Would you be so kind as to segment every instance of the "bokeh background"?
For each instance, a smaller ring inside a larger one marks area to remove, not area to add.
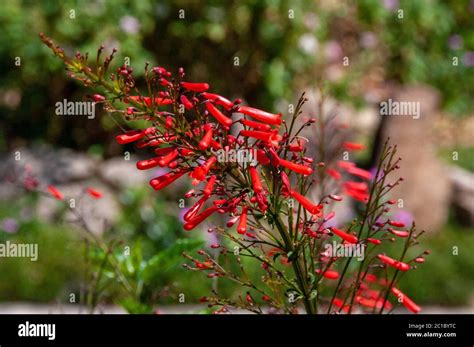
[[[52,37],[68,51],[90,52],[92,58],[100,45],[117,48],[119,60],[127,57],[139,77],[146,61],[174,70],[182,66],[191,80],[209,82],[214,90],[231,98],[240,97],[253,106],[282,112],[305,91],[310,100],[305,110],[310,115],[333,109],[348,124],[354,139],[365,144],[369,149],[356,158],[359,165],[368,168],[372,166],[381,142],[388,134],[400,148],[405,183],[399,195],[407,202],[398,217],[417,221],[419,227],[427,230],[422,244],[433,252],[420,270],[406,276],[401,287],[420,303],[439,311],[453,307],[457,310],[472,310],[474,299],[474,151],[474,72],[474,1],[408,0],[330,0],[150,1],[97,0],[93,1],[36,1],[6,0],[0,7],[0,152],[0,241],[37,242],[42,250],[38,262],[11,258],[0,259],[0,302],[68,303],[70,293],[81,293],[87,268],[101,255],[85,251],[78,231],[64,220],[65,213],[56,203],[38,195],[26,194],[8,182],[15,168],[27,164],[45,184],[52,183],[68,194],[79,194],[85,186],[95,186],[105,194],[100,201],[83,201],[90,209],[90,224],[100,237],[111,242],[119,240],[132,246],[133,257],[114,255],[134,293],[126,296],[120,286],[106,285],[99,302],[120,305],[130,312],[149,312],[151,307],[175,303],[179,293],[186,292],[188,304],[195,302],[217,284],[183,271],[180,254],[183,249],[193,249],[210,240],[207,233],[190,238],[181,231],[180,214],[176,198],[188,188],[181,185],[156,196],[146,184],[150,176],[135,171],[134,159],[142,155],[130,147],[131,161],[123,160],[124,149],[113,140],[119,130],[112,118],[100,113],[93,121],[83,117],[61,117],[54,113],[55,103],[64,99],[83,100],[89,91],[66,77],[63,65],[39,40],[38,33],[43,32]],[[379,116],[379,102],[389,99],[420,101],[423,113],[420,120],[397,120]],[[116,282],[114,271],[106,271],[105,281]],[[322,94],[328,100],[323,111],[317,107]],[[236,288],[222,283],[222,290],[232,295]],[[13,159],[19,150],[22,156],[20,163]]]

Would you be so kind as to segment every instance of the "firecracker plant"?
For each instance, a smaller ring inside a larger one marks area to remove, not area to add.
[[[87,54],[77,53],[71,58],[47,36],[40,34],[42,41],[65,63],[68,75],[94,90],[90,98],[109,112],[122,115],[131,125],[136,120],[146,121],[149,127],[127,131],[115,138],[120,145],[135,143],[136,148],[151,152],[150,158],[136,162],[137,170],[148,170],[156,167],[167,168],[167,173],[152,179],[149,184],[157,192],[179,180],[189,180],[194,188],[184,195],[190,207],[185,214],[183,228],[189,232],[202,227],[214,234],[216,242],[194,254],[184,254],[186,270],[201,272],[214,281],[231,280],[243,287],[238,297],[223,297],[216,288],[202,299],[216,313],[230,312],[236,308],[258,313],[296,313],[303,308],[306,313],[389,313],[400,303],[416,314],[421,308],[396,287],[402,274],[416,269],[416,264],[423,263],[427,251],[413,255],[410,249],[418,243],[415,225],[406,226],[400,221],[390,219],[390,207],[398,202],[390,198],[390,193],[403,179],[390,180],[391,174],[398,169],[400,160],[396,155],[396,146],[384,143],[376,169],[372,172],[359,168],[352,161],[340,160],[343,152],[363,150],[363,145],[346,141],[334,144],[338,137],[328,134],[330,120],[320,114],[317,118],[304,118],[301,109],[306,99],[303,95],[288,118],[245,105],[241,99],[232,100],[211,92],[208,83],[188,82],[183,67],[174,75],[163,67],[145,66],[145,93],[140,91],[133,76],[133,68],[123,65],[111,72],[111,66],[116,50],[102,60],[104,46],[99,48],[95,62],[89,63]],[[335,208],[345,199],[355,201],[360,207],[361,215],[347,226],[337,225]],[[301,133],[314,128],[314,158],[309,156],[308,140]],[[338,253],[327,245],[339,244],[346,250],[359,250],[359,258]],[[261,267],[261,281],[252,280],[248,274],[248,266]],[[234,157],[247,160],[229,160],[223,153],[234,153]],[[389,247],[403,242],[403,247]]]

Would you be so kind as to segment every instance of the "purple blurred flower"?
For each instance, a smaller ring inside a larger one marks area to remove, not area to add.
[[[390,218],[393,220],[404,223],[407,228],[409,228],[412,224],[414,219],[412,214],[409,212],[405,210],[401,210],[394,213],[393,218]]]
[[[208,231],[204,232],[204,236],[206,240],[207,245],[209,246],[213,244],[219,243],[219,240],[217,236],[216,232],[206,232]]]
[[[361,46],[365,48],[373,48],[377,43],[377,36],[372,32],[368,31],[361,33],[360,42]]]
[[[463,64],[466,66],[470,66],[468,67],[474,66],[474,51],[468,51],[470,52],[466,52],[463,57]]]
[[[383,6],[388,10],[392,10],[392,11],[399,7],[399,0],[383,0]]]
[[[19,228],[19,224],[17,220],[13,218],[6,218],[2,220],[1,225],[1,229],[6,232],[9,233],[15,233],[17,232]]]
[[[331,62],[335,62],[333,61],[339,60],[343,53],[342,49],[338,41],[329,41],[325,46],[325,52],[326,58]]]
[[[130,34],[135,34],[139,32],[140,28],[140,24],[137,18],[128,15],[123,17],[120,20],[120,26],[123,31]]]
[[[459,49],[463,47],[463,40],[461,36],[456,34],[449,37],[448,42],[448,46],[452,49]]]
[[[185,223],[184,219],[184,215],[189,211],[189,208],[182,208],[184,209],[180,209],[179,216],[180,221],[183,223]]]

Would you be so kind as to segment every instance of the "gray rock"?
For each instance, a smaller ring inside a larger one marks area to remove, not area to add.
[[[452,197],[452,203],[456,215],[457,221],[464,225],[472,227],[474,226],[474,174],[459,167],[453,166],[449,168],[449,176],[451,180],[453,192]]]

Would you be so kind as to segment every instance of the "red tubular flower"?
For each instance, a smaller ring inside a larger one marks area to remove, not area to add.
[[[92,188],[88,187],[86,190],[87,193],[92,197],[96,199],[100,199],[103,196],[102,193]]]
[[[196,184],[204,179],[208,172],[215,163],[216,163],[217,159],[215,156],[211,156],[205,163],[200,166],[195,168],[191,175],[191,177],[195,180],[192,184]]]
[[[292,152],[299,152],[303,151],[303,145],[304,145],[301,140],[298,139],[296,142],[297,143],[293,143],[288,146],[288,150]]]
[[[397,288],[392,286],[391,291],[398,298],[399,298],[402,303],[407,309],[416,314],[420,312],[421,311],[421,307],[416,304],[408,297]]]
[[[234,103],[227,99],[217,94],[209,93],[207,92],[203,92],[201,95],[205,98],[213,101],[217,104],[218,104],[222,106],[227,110],[230,110],[234,105]]]
[[[255,192],[256,193],[260,193],[263,189],[262,183],[260,179],[259,175],[255,167],[250,167],[249,169],[252,183],[253,189]]]
[[[212,191],[216,180],[216,176],[214,175],[212,176],[211,176],[206,185],[203,191],[204,195],[208,197],[212,194]]]
[[[326,171],[328,174],[336,180],[340,180],[342,176],[337,170],[331,168],[327,168]]]
[[[352,244],[356,244],[358,242],[358,238],[355,236],[351,234],[345,232],[341,230],[334,227],[331,227],[330,230],[335,234],[343,239],[347,242]]]
[[[293,171],[297,173],[302,174],[307,176],[312,174],[313,170],[310,167],[298,164],[279,158],[279,165],[280,165]]]
[[[392,221],[390,220],[389,219],[388,224],[392,226],[397,227],[403,228],[405,225],[404,223],[396,221]]]
[[[334,298],[333,303],[335,306],[341,309],[345,312],[349,312],[350,306],[348,305],[344,305],[344,301],[338,298]]]
[[[347,170],[348,173],[353,175],[364,179],[369,180],[371,179],[372,175],[369,171],[353,166],[354,167],[349,167]]]
[[[256,122],[257,121],[248,120],[244,118],[243,118],[238,121],[242,124],[255,129],[259,131],[269,131],[272,129],[270,125],[262,123]]]
[[[270,163],[270,159],[267,157],[266,153],[262,149],[258,149],[257,152],[257,161],[262,165],[266,165]]]
[[[186,89],[191,91],[198,92],[204,92],[208,90],[209,88],[209,84],[205,83],[197,83],[185,82],[181,82],[181,86]]]
[[[54,186],[49,184],[47,188],[49,192],[55,199],[59,200],[63,200],[63,196],[61,192]]]
[[[402,271],[406,271],[410,269],[410,265],[406,263],[398,261],[385,255],[381,254],[380,254],[376,256],[383,262],[397,269]]]
[[[180,98],[181,103],[183,104],[186,109],[190,109],[194,107],[193,103],[184,95],[181,95]]]
[[[305,197],[293,190],[290,190],[289,195],[290,193],[290,196],[295,198],[307,211],[314,215],[320,213],[322,208],[322,205],[315,205]]]
[[[220,111],[211,103],[207,101],[206,106],[206,107],[210,114],[221,124],[225,127],[229,127],[232,123],[232,119],[226,116]]]
[[[376,245],[380,245],[381,244],[381,240],[372,238],[368,238],[367,241],[371,243]]]
[[[135,96],[129,96],[129,98],[124,100],[127,104],[129,102],[128,99],[141,103],[144,103],[147,107],[151,106],[153,100],[149,97]],[[159,106],[163,106],[172,104],[173,100],[166,98],[156,97],[155,100],[155,104]]]
[[[358,182],[348,181],[343,183],[343,186],[345,193],[349,195],[356,200],[364,202],[367,202],[369,197],[367,184],[364,182]]]
[[[211,215],[218,210],[218,206],[211,206],[200,214],[191,219],[184,224],[184,229],[188,231],[193,229]]]
[[[246,106],[239,106],[237,110],[239,112],[249,116],[261,122],[279,126],[282,123],[281,114],[272,114],[261,110]]]
[[[129,143],[134,142],[141,139],[147,135],[155,131],[155,128],[151,127],[143,130],[132,130],[128,131],[124,134],[116,136],[116,141],[120,144],[125,144]]]
[[[160,157],[149,158],[151,159],[142,160],[137,162],[136,165],[139,170],[144,170],[149,169],[155,167],[159,165],[159,160],[162,158]]]
[[[356,302],[362,306],[370,308],[374,308],[381,309],[383,304],[384,308],[389,310],[392,308],[392,304],[388,301],[386,301],[382,298],[378,299],[379,300],[365,298],[361,296],[357,296],[356,298]]]
[[[248,207],[246,206],[245,205],[242,209],[242,214],[241,212],[239,223],[237,228],[237,232],[240,234],[245,234],[247,229],[247,219]]]
[[[270,142],[274,134],[270,132],[257,131],[253,130],[241,130],[240,133],[241,136],[250,137],[257,138],[255,139],[261,140],[266,142]]]
[[[347,170],[353,167],[356,167],[356,164],[354,162],[343,160],[339,160],[337,163],[338,166],[342,169]]]
[[[326,270],[323,274],[321,269],[318,269],[314,271],[318,274],[321,274],[322,272],[322,276],[326,278],[334,280],[339,278],[339,274],[337,271],[331,270]]]
[[[396,236],[400,237],[405,238],[409,236],[409,232],[407,231],[401,231],[390,229],[389,231]]]
[[[211,141],[212,140],[213,130],[210,126],[209,128],[199,143],[199,148],[204,151],[205,150],[208,148]]]
[[[173,127],[174,123],[174,118],[170,116],[167,116],[165,122],[165,126],[167,129],[171,129]]]
[[[188,221],[195,217],[201,209],[204,204],[208,199],[208,197],[206,196],[204,196],[196,202],[185,214],[183,218],[185,220],[183,221]]]
[[[173,171],[156,178],[155,178],[150,181],[150,185],[156,190],[160,190],[172,183],[180,177],[186,172],[184,171]]]
[[[178,157],[179,153],[177,149],[174,149],[174,150],[162,157],[158,160],[158,165],[161,167],[163,167],[167,165],[171,162]]]
[[[357,143],[349,142],[344,142],[343,145],[344,149],[349,150],[361,150],[365,149],[365,146],[361,144]]]

